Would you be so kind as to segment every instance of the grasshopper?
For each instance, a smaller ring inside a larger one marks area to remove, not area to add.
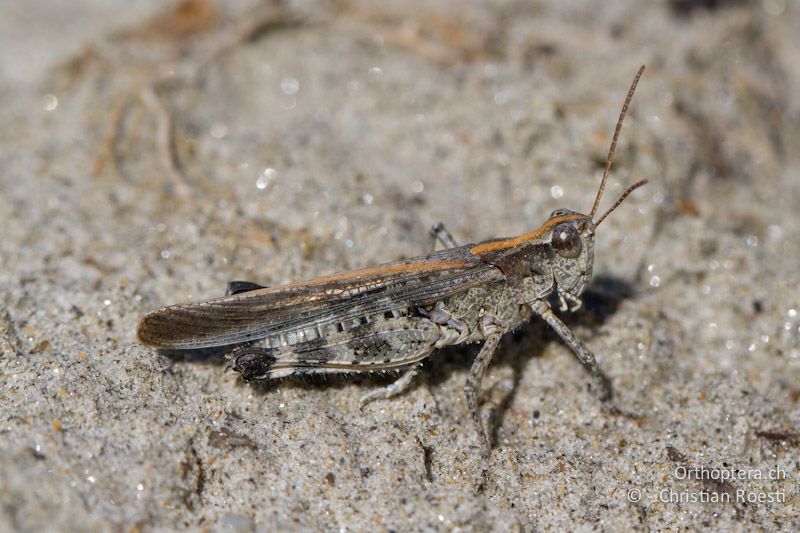
[[[393,397],[408,389],[424,361],[435,350],[453,344],[484,342],[472,365],[464,387],[467,404],[481,443],[483,481],[488,469],[490,446],[478,409],[478,395],[482,379],[502,336],[537,314],[564,340],[598,384],[604,399],[611,399],[611,385],[599,368],[592,352],[554,313],[549,302],[556,295],[561,311],[574,311],[581,307],[580,297],[592,276],[595,229],[628,195],[647,181],[633,183],[604,214],[594,221],[612,163],[622,124],[644,66],[635,75],[619,116],[600,185],[589,215],[565,209],[556,209],[540,227],[523,235],[458,246],[442,224],[432,226],[432,249],[439,240],[445,249],[408,259],[276,287],[266,287],[250,282],[230,282],[226,297],[160,308],[144,316],[138,324],[138,338],[142,343],[159,349],[180,350],[223,347],[230,352],[231,367],[247,381],[307,374],[405,370],[395,382],[363,395],[361,403]]]

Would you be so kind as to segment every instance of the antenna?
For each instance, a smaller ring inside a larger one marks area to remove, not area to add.
[[[589,218],[592,219],[596,212],[605,187],[608,175],[613,162],[616,146],[623,122],[625,116],[640,78],[646,66],[642,65],[639,69],[632,83],[621,111],[618,120],[608,155],[601,183],[592,208]],[[617,206],[633,190],[645,182],[640,182],[629,188],[611,209],[604,214],[601,220]],[[593,224],[593,227],[597,227],[598,223]]]
[[[597,226],[615,209],[636,189],[648,183],[648,180],[644,179],[632,185],[625,190],[617,201],[600,217],[598,221],[593,223],[590,230],[594,231]]]

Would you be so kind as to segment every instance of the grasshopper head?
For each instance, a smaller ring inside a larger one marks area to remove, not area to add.
[[[552,248],[553,266],[553,275],[560,292],[569,294],[577,298],[581,294],[592,277],[594,237],[595,230],[602,221],[615,209],[620,205],[629,194],[639,187],[647,183],[647,180],[642,180],[627,188],[616,202],[594,223],[592,218],[599,200],[599,193],[591,215],[585,215],[565,209],[558,209],[552,212],[547,225],[553,224],[549,236],[549,243]]]
[[[554,278],[560,292],[577,297],[581,294],[592,277],[594,237],[593,223],[590,217],[565,209],[558,209],[550,215],[550,221],[556,222],[549,234],[553,260],[552,266]]]
[[[554,260],[553,275],[560,291],[578,297],[582,292],[592,277],[594,237],[595,230],[604,219],[614,210],[637,188],[647,183],[647,180],[641,180],[628,187],[614,204],[595,222],[591,220],[602,192],[602,186],[599,192],[591,215],[585,215],[566,209],[558,209],[552,212],[547,225],[553,224],[550,233],[550,244],[552,248]]]
[[[639,80],[644,70],[643,65],[638,71],[629,90],[618,119],[599,188],[589,215],[585,215],[564,209],[558,209],[552,213],[546,226],[552,226],[550,237],[554,260],[553,265],[554,278],[560,292],[568,294],[576,298],[582,293],[592,276],[594,236],[595,230],[606,217],[623,202],[626,197],[637,188],[645,184],[648,180],[642,180],[628,187],[614,204],[595,221],[593,219],[597,211],[613,161],[616,147],[623,121]]]

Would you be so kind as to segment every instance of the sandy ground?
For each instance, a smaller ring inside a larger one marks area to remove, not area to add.
[[[0,9],[0,530],[110,530],[194,528],[254,530],[495,530],[800,529],[800,291],[800,104],[800,6],[788,1],[510,2],[299,3],[286,6],[195,0],[185,3],[46,0],[29,6],[5,1]],[[585,295],[585,310],[561,316],[594,351],[615,387],[617,405],[638,417],[617,416],[596,398],[587,374],[553,333],[536,321],[505,339],[485,379],[481,407],[494,441],[489,480],[484,494],[473,490],[481,459],[461,389],[477,346],[437,352],[409,394],[359,409],[358,397],[392,378],[376,376],[247,385],[217,357],[170,358],[136,343],[137,319],[156,306],[221,295],[231,278],[278,284],[418,254],[428,246],[427,227],[441,219],[462,243],[533,230],[558,206],[587,212],[595,194],[613,127],[628,85],[640,63],[648,65],[625,126],[604,205],[636,179],[651,180],[599,228],[594,282]]]

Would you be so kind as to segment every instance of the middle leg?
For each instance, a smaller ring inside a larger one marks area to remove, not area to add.
[[[482,462],[481,477],[477,490],[482,491],[486,483],[490,454],[490,444],[488,435],[483,425],[478,407],[478,395],[480,391],[482,380],[486,370],[490,363],[502,336],[507,329],[496,322],[492,316],[484,315],[481,320],[481,327],[485,340],[481,349],[473,363],[468,377],[464,386],[464,390],[468,407],[481,442],[481,454]]]
[[[458,246],[449,231],[446,228],[442,222],[440,222],[433,225],[430,230],[431,240],[431,251],[435,250],[436,242],[438,241],[442,243],[444,247],[448,249],[456,247]]]

